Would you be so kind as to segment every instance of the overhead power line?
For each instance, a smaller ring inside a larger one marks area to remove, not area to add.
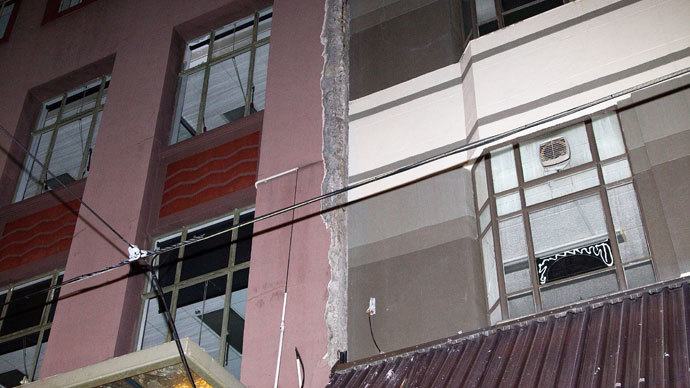
[[[60,184],[70,195],[76,199],[90,212],[113,233],[121,240],[130,247],[135,247],[127,240],[113,227],[106,221],[94,210],[89,206],[66,185],[59,179],[33,154],[6,129],[0,125],[0,129],[4,133],[16,144],[41,167],[46,170],[46,172],[49,176]],[[30,172],[27,172],[30,177]]]
[[[267,219],[352,190],[375,182],[460,153],[481,147],[530,129],[587,109],[600,104],[678,77],[690,73],[690,67],[685,68],[651,80],[572,108],[560,112],[511,130],[469,143],[439,154],[356,182],[350,185],[268,213],[209,235],[196,236],[163,249],[152,251],[142,251],[141,258],[163,254],[194,243],[206,240]],[[33,293],[34,294],[57,288],[83,280],[137,261],[137,260],[128,259],[112,266],[87,274],[81,275],[49,288]]]

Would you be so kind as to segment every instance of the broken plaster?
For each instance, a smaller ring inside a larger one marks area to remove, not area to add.
[[[349,18],[347,0],[326,0],[324,22],[320,40],[324,47],[323,55],[324,65],[321,80],[323,115],[323,146],[324,178],[322,184],[322,193],[328,193],[346,186],[348,177],[348,122],[349,76],[348,44],[349,34]],[[347,350],[347,274],[348,268],[346,218],[345,208],[336,208],[347,201],[346,193],[322,200],[322,210],[333,209],[322,213],[322,218],[331,236],[328,258],[331,276],[328,286],[328,297],[325,313],[325,317],[328,333],[328,346],[325,358],[329,365],[333,366],[338,359],[338,352]]]

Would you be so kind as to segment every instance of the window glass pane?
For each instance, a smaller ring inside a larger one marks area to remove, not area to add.
[[[96,139],[98,134],[102,115],[102,111],[97,114],[92,137],[89,147],[86,151],[87,155],[86,156],[86,162],[85,169],[83,172],[83,177],[86,177],[91,167],[91,162],[94,148],[96,143]]]
[[[649,256],[649,251],[633,185],[631,183],[607,190],[615,230],[622,261],[627,262]]]
[[[541,290],[542,304],[544,309],[548,309],[588,299],[597,296],[618,291],[618,286],[615,273],[614,271],[607,271],[602,273],[598,273],[590,276],[542,288]]]
[[[499,322],[503,319],[501,310],[500,305],[499,305],[495,307],[495,309],[490,312],[490,324],[493,325]]]
[[[175,315],[175,322],[180,338],[188,337],[215,359],[218,360],[222,327],[226,285],[226,275],[212,279],[179,290],[177,309]]]
[[[461,0],[462,15],[463,27],[463,38],[466,39],[472,34],[472,19],[471,0]]]
[[[621,131],[617,117],[615,113],[593,119],[592,125],[600,160],[604,160],[616,156],[623,154],[625,152],[625,148]]]
[[[207,34],[189,42],[185,60],[184,63],[184,69],[189,69],[204,63],[207,61],[209,44],[210,34]]]
[[[253,77],[253,81],[252,96],[253,96],[251,113],[265,109],[266,84],[267,78],[267,70],[269,51],[269,44],[262,45],[256,49],[254,70]]]
[[[608,236],[601,201],[597,194],[536,211],[530,213],[530,219],[533,242],[536,256],[540,257],[583,246],[600,241],[607,240]]]
[[[100,102],[101,105],[105,105],[106,100],[107,98],[107,94],[110,82],[110,76],[107,76]]]
[[[515,318],[531,314],[535,312],[534,303],[534,299],[531,292],[526,294],[515,296],[508,298],[508,306],[509,314],[510,318]]]
[[[495,258],[493,237],[491,227],[482,239],[482,250],[486,280],[488,306],[492,306],[498,299],[498,288]]]
[[[45,354],[46,350],[46,345],[48,341],[50,333],[50,329],[47,329],[44,333],[44,335],[42,339],[42,343],[38,345],[39,355],[34,373],[33,372],[32,380],[37,380],[40,375],[41,366],[44,359]]]
[[[236,247],[235,260],[235,264],[240,264],[250,260],[252,243],[253,227],[253,223],[239,229]],[[254,218],[254,211],[240,215],[239,223],[242,224]]]
[[[627,159],[620,160],[608,163],[602,164],[602,170],[604,181],[606,184],[614,182],[631,177],[631,172],[629,164]]]
[[[249,271],[247,269],[233,273],[233,283],[231,299],[231,308],[228,317],[228,337],[226,350],[226,362],[225,369],[238,379],[240,378],[241,363],[243,348],[243,335],[246,316],[247,284]]]
[[[204,77],[204,70],[183,76],[180,88],[180,99],[181,106],[178,106],[180,116],[179,123],[175,123],[178,127],[178,142],[196,134],[199,114],[199,110]]]
[[[497,193],[516,187],[518,184],[512,145],[491,153],[491,164],[494,192]]]
[[[475,174],[475,191],[477,198],[477,204],[480,209],[488,197],[488,193],[486,175],[485,164],[483,159],[477,163],[474,174]]]
[[[478,26],[479,35],[482,36],[497,30],[499,28],[497,19],[489,22],[482,24]]]
[[[0,385],[10,387],[20,386],[20,381],[26,376],[30,375],[37,342],[38,342],[39,333],[32,333],[32,334],[1,343],[0,344],[0,375],[2,378]]]
[[[141,331],[142,331],[139,349],[144,349],[165,343],[168,331],[168,327],[163,312],[163,306],[159,305],[159,301],[157,297],[154,297],[147,300],[144,307],[144,320]],[[172,294],[169,292],[164,294],[166,303],[170,308],[171,296]]]
[[[203,124],[207,131],[243,117],[246,103],[245,96],[249,71],[250,53],[248,52],[218,63],[211,66],[208,90],[206,98],[205,112],[204,117],[205,122]]]
[[[519,192],[514,192],[496,198],[497,213],[499,217],[500,216],[511,213],[517,211],[521,209],[521,205]]]
[[[645,261],[645,262],[633,264],[626,267],[624,271],[628,287],[629,288],[635,288],[645,286],[656,282],[651,261]]]
[[[475,0],[475,7],[477,14],[477,22],[482,23],[487,20],[495,18],[496,14],[494,0]]]
[[[8,334],[35,326],[40,324],[41,319],[46,302],[48,292],[32,293],[43,290],[50,286],[51,280],[47,279],[28,285],[18,287],[13,291],[0,332],[0,336]]]
[[[272,21],[272,9],[268,9],[260,12],[260,19],[258,31],[257,40],[260,40],[266,37],[270,36]]]
[[[211,272],[220,269],[228,267],[230,260],[230,248],[232,236],[231,232],[226,232],[217,236],[188,245],[185,247],[180,280],[185,280]],[[200,235],[210,236],[223,231],[231,227],[233,223],[232,218],[197,230],[190,230],[187,236]]]
[[[247,46],[251,44],[253,31],[254,15],[251,15],[243,19],[228,25],[227,25],[216,31],[213,50],[213,58],[216,58]]]
[[[39,129],[55,124],[60,108],[62,101],[62,97],[58,97],[45,103],[44,106],[41,118],[36,128]]]
[[[68,93],[66,98],[61,117],[61,120],[67,118],[74,116],[92,109],[95,107],[97,97],[100,89],[101,82],[99,79],[98,81],[90,83]]]
[[[56,178],[64,184],[68,184],[79,179],[79,171],[84,153],[88,137],[92,116],[87,117],[74,121],[59,127],[57,131],[57,135],[49,164],[49,168]],[[55,189],[61,186],[51,176],[47,176],[47,189]]]
[[[14,8],[14,0],[12,0],[5,3],[4,7],[0,16],[0,38],[4,37],[11,16]]]
[[[554,133],[551,133],[526,142],[519,145],[524,178],[526,182],[548,175],[592,161],[592,157],[584,124],[579,124]],[[544,167],[540,159],[540,145],[556,138],[564,137],[568,145],[570,153],[570,157],[567,161],[551,166]]]
[[[59,12],[66,10],[75,6],[81,3],[82,3],[83,0],[61,0],[61,2],[59,8]]]
[[[504,12],[504,16],[505,26],[510,25],[547,11],[563,4],[564,0],[543,0],[541,1],[523,8],[517,9],[510,13]],[[528,0],[507,0],[506,3],[519,4],[521,5],[532,1]],[[509,8],[504,8],[505,10]]]
[[[42,189],[42,184],[40,184],[41,175],[43,170],[41,166],[32,158],[27,156],[24,169],[23,169],[18,188],[15,198],[15,202],[25,199],[37,194],[38,191]],[[41,163],[45,164],[47,154],[53,131],[49,131],[40,134],[33,137],[30,149],[31,153],[36,156]]]
[[[506,291],[510,293],[529,288],[531,287],[529,267],[527,256],[527,247],[522,216],[517,216],[499,222],[500,244],[505,276]]]
[[[166,287],[174,283],[179,254],[179,249],[176,249],[159,255],[157,261],[158,277],[162,288]],[[180,242],[180,236],[178,236],[161,241],[156,244],[157,249],[165,249]]]
[[[48,323],[53,322],[53,320],[55,313],[56,308],[60,293],[61,288],[56,288],[58,289],[53,290],[53,295],[49,302],[50,304],[50,308],[48,317],[47,321]],[[63,275],[60,275],[57,280],[57,284],[61,284],[63,279]]]
[[[526,205],[528,206],[563,196],[595,186],[599,185],[599,177],[596,169],[591,169],[547,182],[542,184],[524,189]]]
[[[490,206],[486,206],[482,212],[481,213],[479,218],[480,224],[480,232],[483,231],[490,222],[491,218],[490,210]]]

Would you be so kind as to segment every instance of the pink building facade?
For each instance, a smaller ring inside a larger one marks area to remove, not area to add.
[[[49,171],[70,162],[62,143],[80,141],[76,166],[55,175],[127,240],[149,250],[161,238],[224,217],[239,222],[266,213],[320,194],[324,173],[322,150],[323,118],[321,80],[324,63],[321,35],[325,14],[323,2],[231,0],[190,2],[173,5],[169,2],[59,1],[14,1],[13,21],[0,48],[1,123],[18,141],[45,159],[48,147]],[[294,228],[283,225],[293,217],[290,212],[256,226],[250,248],[237,248],[228,235],[225,250],[233,252],[232,260],[220,269],[232,291],[232,307],[218,310],[236,321],[218,325],[211,338],[224,336],[225,351],[217,350],[213,357],[239,378],[248,386],[263,387],[273,384],[279,345],[284,291],[288,291],[280,385],[293,386],[296,379],[294,348],[300,349],[308,386],[325,386],[330,368],[326,355],[328,336],[324,317],[330,276],[328,257],[330,238],[317,204],[296,211]],[[4,135],[0,141],[0,234],[0,283],[18,299],[24,284],[45,286],[46,273],[53,283],[120,262],[127,256],[127,246],[63,188],[53,187],[46,172],[34,179],[23,177],[20,168],[28,162],[21,148]],[[12,296],[4,292],[6,358],[25,365],[6,368],[38,380],[135,351],[146,346],[146,277],[125,268],[61,289],[59,303],[50,313],[42,306],[13,314]],[[241,97],[241,112],[235,118],[212,113],[219,71],[238,71],[227,75],[240,85],[226,87]],[[172,130],[200,105],[196,81],[204,76],[205,119],[192,138],[177,142]],[[194,42],[205,44],[216,45],[206,64],[188,77],[182,72],[196,64]],[[197,317],[203,327],[211,317],[211,298],[204,292],[205,313]],[[189,269],[197,276],[205,271],[189,260],[181,276]],[[58,115],[57,124],[50,130],[51,115]],[[18,322],[30,316],[35,320],[25,326]],[[71,105],[79,104],[70,124]],[[176,305],[179,316],[185,308],[181,300]],[[287,170],[292,171],[275,179],[265,179]],[[55,110],[45,102],[58,98]],[[53,139],[37,146],[37,137]],[[238,256],[251,248],[251,259]],[[217,284],[204,279],[196,286]],[[176,296],[186,292],[172,285]],[[222,121],[211,124],[211,115]],[[84,137],[92,140],[84,149]]]

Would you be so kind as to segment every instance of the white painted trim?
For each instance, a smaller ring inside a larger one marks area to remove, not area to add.
[[[287,174],[297,171],[300,167],[295,167],[293,168],[274,175],[256,181],[254,185],[258,190],[258,185],[269,181]]]

